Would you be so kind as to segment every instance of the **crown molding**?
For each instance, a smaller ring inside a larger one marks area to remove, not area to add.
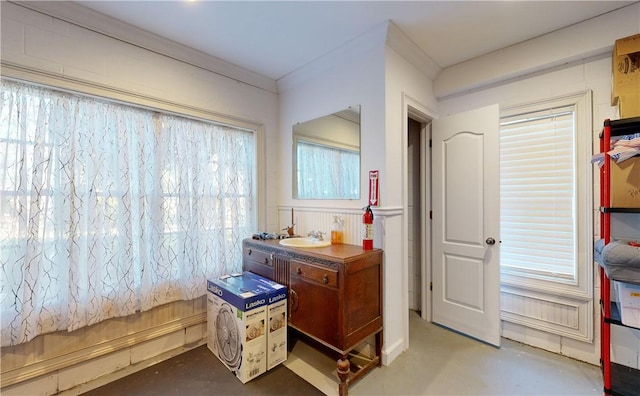
[[[640,1],[625,7],[538,37],[444,68],[434,81],[434,95],[439,100],[464,95],[472,92],[530,76],[546,71],[597,57],[610,56],[615,40],[640,32]]]
[[[15,2],[11,1],[12,4],[38,12],[132,45],[154,52],[208,71],[223,77],[274,93],[278,93],[275,80],[240,67],[202,52],[167,39],[70,1],[33,1]]]
[[[430,57],[396,25],[391,21],[388,22],[387,29],[386,44],[394,50],[413,65],[431,80],[433,81],[441,70],[434,60]]]

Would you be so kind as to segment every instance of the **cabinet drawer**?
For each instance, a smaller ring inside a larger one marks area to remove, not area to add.
[[[273,254],[269,253],[249,247],[245,247],[243,250],[243,260],[253,261],[253,262],[271,267],[273,266]]]
[[[322,266],[314,265],[296,260],[292,260],[290,266],[291,274],[301,277],[301,278],[313,281],[333,287],[337,287],[337,271],[333,269]]]

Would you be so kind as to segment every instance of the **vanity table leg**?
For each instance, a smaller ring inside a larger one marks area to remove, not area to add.
[[[375,334],[375,355],[378,359],[377,367],[382,365],[382,361],[381,357],[383,340],[383,330],[380,330],[379,332]]]
[[[339,387],[339,396],[347,396],[348,392],[348,382],[347,382],[350,372],[350,363],[347,356],[343,356],[342,358],[338,359],[337,364],[337,374],[340,380]]]

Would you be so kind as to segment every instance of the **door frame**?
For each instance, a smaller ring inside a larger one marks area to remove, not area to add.
[[[422,175],[420,186],[421,211],[422,215],[420,220],[421,236],[421,261],[420,265],[422,278],[420,291],[421,295],[421,316],[423,320],[430,321],[432,316],[431,305],[431,294],[428,286],[431,281],[431,223],[427,217],[431,207],[431,153],[429,147],[429,142],[431,138],[431,123],[433,119],[438,118],[438,112],[426,106],[404,93],[403,94],[402,104],[403,156],[403,207],[405,211],[403,218],[403,233],[408,236],[408,151],[408,119],[411,118],[421,123],[421,129],[420,133],[421,141],[420,153],[421,157],[420,168]],[[409,285],[408,254],[408,238],[404,237],[403,242],[404,283],[403,287],[404,299],[407,313],[403,326],[407,349],[409,348],[408,299]]]

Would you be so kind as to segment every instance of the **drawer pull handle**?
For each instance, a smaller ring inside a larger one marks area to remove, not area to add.
[[[265,264],[268,264],[269,262],[269,258],[267,257],[266,256],[264,262],[265,260]]]
[[[328,284],[329,280],[328,275],[326,274],[324,274],[322,280],[323,278],[323,283],[326,284]]]
[[[252,249],[248,249],[248,255],[251,255],[252,253]]]
[[[296,272],[299,276],[302,272],[302,271],[300,267],[299,266],[296,270]]]

